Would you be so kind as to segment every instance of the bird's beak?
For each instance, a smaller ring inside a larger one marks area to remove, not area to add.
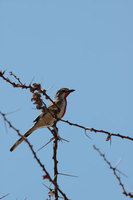
[[[76,90],[72,89],[68,91],[70,93],[75,91]]]

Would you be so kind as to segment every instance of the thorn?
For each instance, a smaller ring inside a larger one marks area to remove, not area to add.
[[[8,196],[10,193],[7,194],[2,196],[1,195],[0,199],[2,199]]]
[[[20,109],[17,109],[15,110],[4,114],[7,115],[14,113],[18,111],[20,111]]]
[[[68,176],[72,177],[77,178],[78,176],[68,174],[62,173],[58,173],[59,175]]]
[[[85,133],[86,137],[87,137],[92,140],[92,138],[88,135],[87,134],[87,130],[85,128]]]
[[[47,91],[53,88],[55,86],[52,86],[47,89],[44,89]]]
[[[53,136],[49,141],[37,150],[37,153],[39,151],[48,145],[54,138]]]
[[[117,167],[121,161],[122,159],[122,157],[121,157],[116,164],[114,168],[118,168]]]
[[[35,78],[34,76],[29,84],[30,85],[31,85]]]
[[[58,136],[58,140],[61,141],[70,142],[70,141],[60,137],[61,136]]]
[[[128,176],[127,175],[116,168],[114,169],[117,171],[122,175],[127,178]]]

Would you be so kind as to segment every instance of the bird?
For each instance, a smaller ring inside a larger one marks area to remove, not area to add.
[[[57,91],[55,96],[53,100],[47,107],[48,108],[44,110],[33,122],[35,123],[30,129],[26,131],[20,139],[18,139],[10,149],[11,152],[21,143],[25,140],[23,139],[29,136],[29,135],[37,129],[43,127],[49,127],[53,125],[57,120],[62,118],[64,115],[66,111],[67,104],[67,100],[66,99],[70,93],[75,91],[74,89],[62,88]]]

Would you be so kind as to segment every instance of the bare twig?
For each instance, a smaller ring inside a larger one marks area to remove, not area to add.
[[[1,196],[0,199],[2,199],[8,196],[9,194],[8,192],[8,194]]]
[[[54,180],[55,186],[54,184],[55,188],[55,200],[58,200],[58,192],[57,187],[58,183],[57,185],[58,170],[57,166],[58,162],[57,159],[57,155],[58,141],[58,128],[56,126],[56,122],[53,127],[53,133],[54,137],[53,146],[53,153],[54,167]]]
[[[41,85],[38,83],[34,83],[31,85],[30,83],[29,85],[23,84],[19,81],[20,82],[16,84],[16,83],[12,81],[7,77],[5,77],[5,71],[1,72],[3,71],[0,71],[0,77],[4,79],[4,80],[10,84],[15,88],[30,89],[30,92],[35,93],[33,92],[37,91],[42,94],[45,95],[46,99],[49,99],[60,111],[60,109],[56,104],[49,96],[49,95],[46,94],[46,90],[45,89],[41,89]],[[18,80],[20,80],[18,77],[11,72],[10,71],[10,75],[12,75]]]
[[[14,76],[15,79],[18,80],[19,83],[16,84],[16,83],[12,81],[7,77],[5,75],[5,71],[0,71],[0,77],[2,78],[7,82],[12,85],[12,86],[17,88],[28,89],[33,93],[33,97],[32,99],[34,102],[34,104],[37,104],[37,109],[43,109],[41,110],[47,109],[54,118],[61,121],[73,126],[75,126],[79,128],[84,129],[85,131],[89,130],[87,131],[98,133],[102,133],[107,135],[106,141],[110,141],[111,143],[111,138],[112,136],[116,137],[120,137],[122,139],[127,139],[133,141],[133,138],[129,136],[127,136],[117,133],[111,133],[111,132],[99,129],[91,128],[86,127],[79,124],[73,123],[67,120],[65,120],[57,118],[56,114],[53,115],[46,106],[46,105],[42,100],[40,94],[45,95],[46,99],[48,99],[59,109],[55,102],[46,94],[46,90],[41,88],[41,85],[37,83],[29,84],[30,85],[22,84],[22,83],[18,77],[11,72],[10,71],[10,75]],[[38,92],[35,92],[36,91]]]
[[[105,154],[104,154],[99,150],[101,149],[99,149],[94,145],[93,144],[93,148],[98,152],[101,157],[103,157],[104,161],[106,162],[109,167],[113,172],[114,175],[118,181],[123,191],[123,194],[126,196],[130,196],[128,197],[133,198],[133,194],[131,192],[127,192],[127,190],[126,190],[124,185],[121,180],[119,175],[117,173],[118,170],[114,167],[112,166],[110,162],[109,162],[105,156]]]
[[[54,179],[53,181],[49,174],[44,165],[37,156],[32,146],[28,140],[22,135],[20,133],[18,129],[16,129],[6,117],[5,114],[0,111],[0,114],[7,123],[11,129],[12,128],[15,132],[16,131],[19,136],[22,137],[23,137],[24,140],[28,145],[35,159],[39,165],[42,169],[45,174],[46,174],[47,178],[56,188],[64,198],[66,200],[68,200],[67,196],[62,191],[57,184],[56,185]]]
[[[77,127],[85,130],[85,131],[89,130],[87,131],[98,133],[98,132],[101,133],[108,135],[110,135],[110,138],[112,136],[119,137],[123,139],[127,139],[133,141],[133,138],[128,136],[122,135],[118,133],[113,133],[106,131],[93,128],[89,128],[75,123],[73,123],[67,120],[60,119],[60,121],[64,122],[72,126],[76,126]]]
[[[57,121],[59,120],[72,126],[75,126],[84,130],[87,137],[89,137],[86,133],[88,131],[96,133],[101,133],[106,135],[106,141],[111,141],[112,136],[121,138],[122,139],[126,139],[132,141],[133,141],[133,138],[128,136],[123,135],[118,133],[113,133],[99,129],[91,128],[86,127],[79,124],[73,123],[67,120],[65,120],[57,118],[56,113],[53,114],[47,107],[45,103],[44,103],[42,99],[42,95],[44,95],[46,99],[49,99],[60,111],[60,109],[56,104],[46,93],[46,89],[42,89],[42,88],[40,83],[30,83],[29,85],[23,84],[20,80],[14,73],[10,72],[10,75],[14,77],[15,78],[15,82],[14,82],[7,77],[5,75],[5,71],[0,71],[0,77],[14,87],[14,88],[29,89],[30,91],[33,95],[31,100],[35,102],[33,103],[36,104],[36,108],[38,109],[42,109],[42,111],[43,111],[47,110]],[[15,130],[20,137],[23,137],[24,140],[28,145],[35,159],[45,174],[42,178],[47,179],[51,182],[50,183],[54,185],[54,190],[52,190],[51,197],[54,193],[56,200],[59,198],[58,193],[59,191],[65,200],[69,200],[59,187],[57,183],[58,172],[57,165],[58,164],[57,157],[58,140],[63,139],[58,136],[58,130],[55,123],[52,131],[50,128],[48,128],[51,132],[53,136],[50,140],[45,146],[53,140],[53,150],[54,170],[54,179],[51,178],[49,174],[44,165],[37,156],[32,146],[26,138],[20,134],[19,130],[16,129],[6,117],[6,114],[0,112],[5,122],[14,130]],[[111,163],[106,159],[104,154],[101,153],[99,149],[94,146],[93,146],[95,150],[97,150],[102,157],[103,157],[105,161],[113,171],[114,174],[117,179],[123,190],[123,194],[132,198],[133,198],[133,194],[131,192],[127,192],[120,178],[117,173],[118,172],[122,174],[116,167],[112,167]]]
[[[22,84],[23,83],[19,80],[21,79],[17,77],[13,72],[9,72],[9,74],[15,78],[18,82],[18,83]]]

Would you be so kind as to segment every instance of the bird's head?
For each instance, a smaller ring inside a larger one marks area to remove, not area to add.
[[[76,91],[74,89],[62,88],[60,89],[56,92],[56,97],[62,98],[63,99],[67,97],[70,93]]]

